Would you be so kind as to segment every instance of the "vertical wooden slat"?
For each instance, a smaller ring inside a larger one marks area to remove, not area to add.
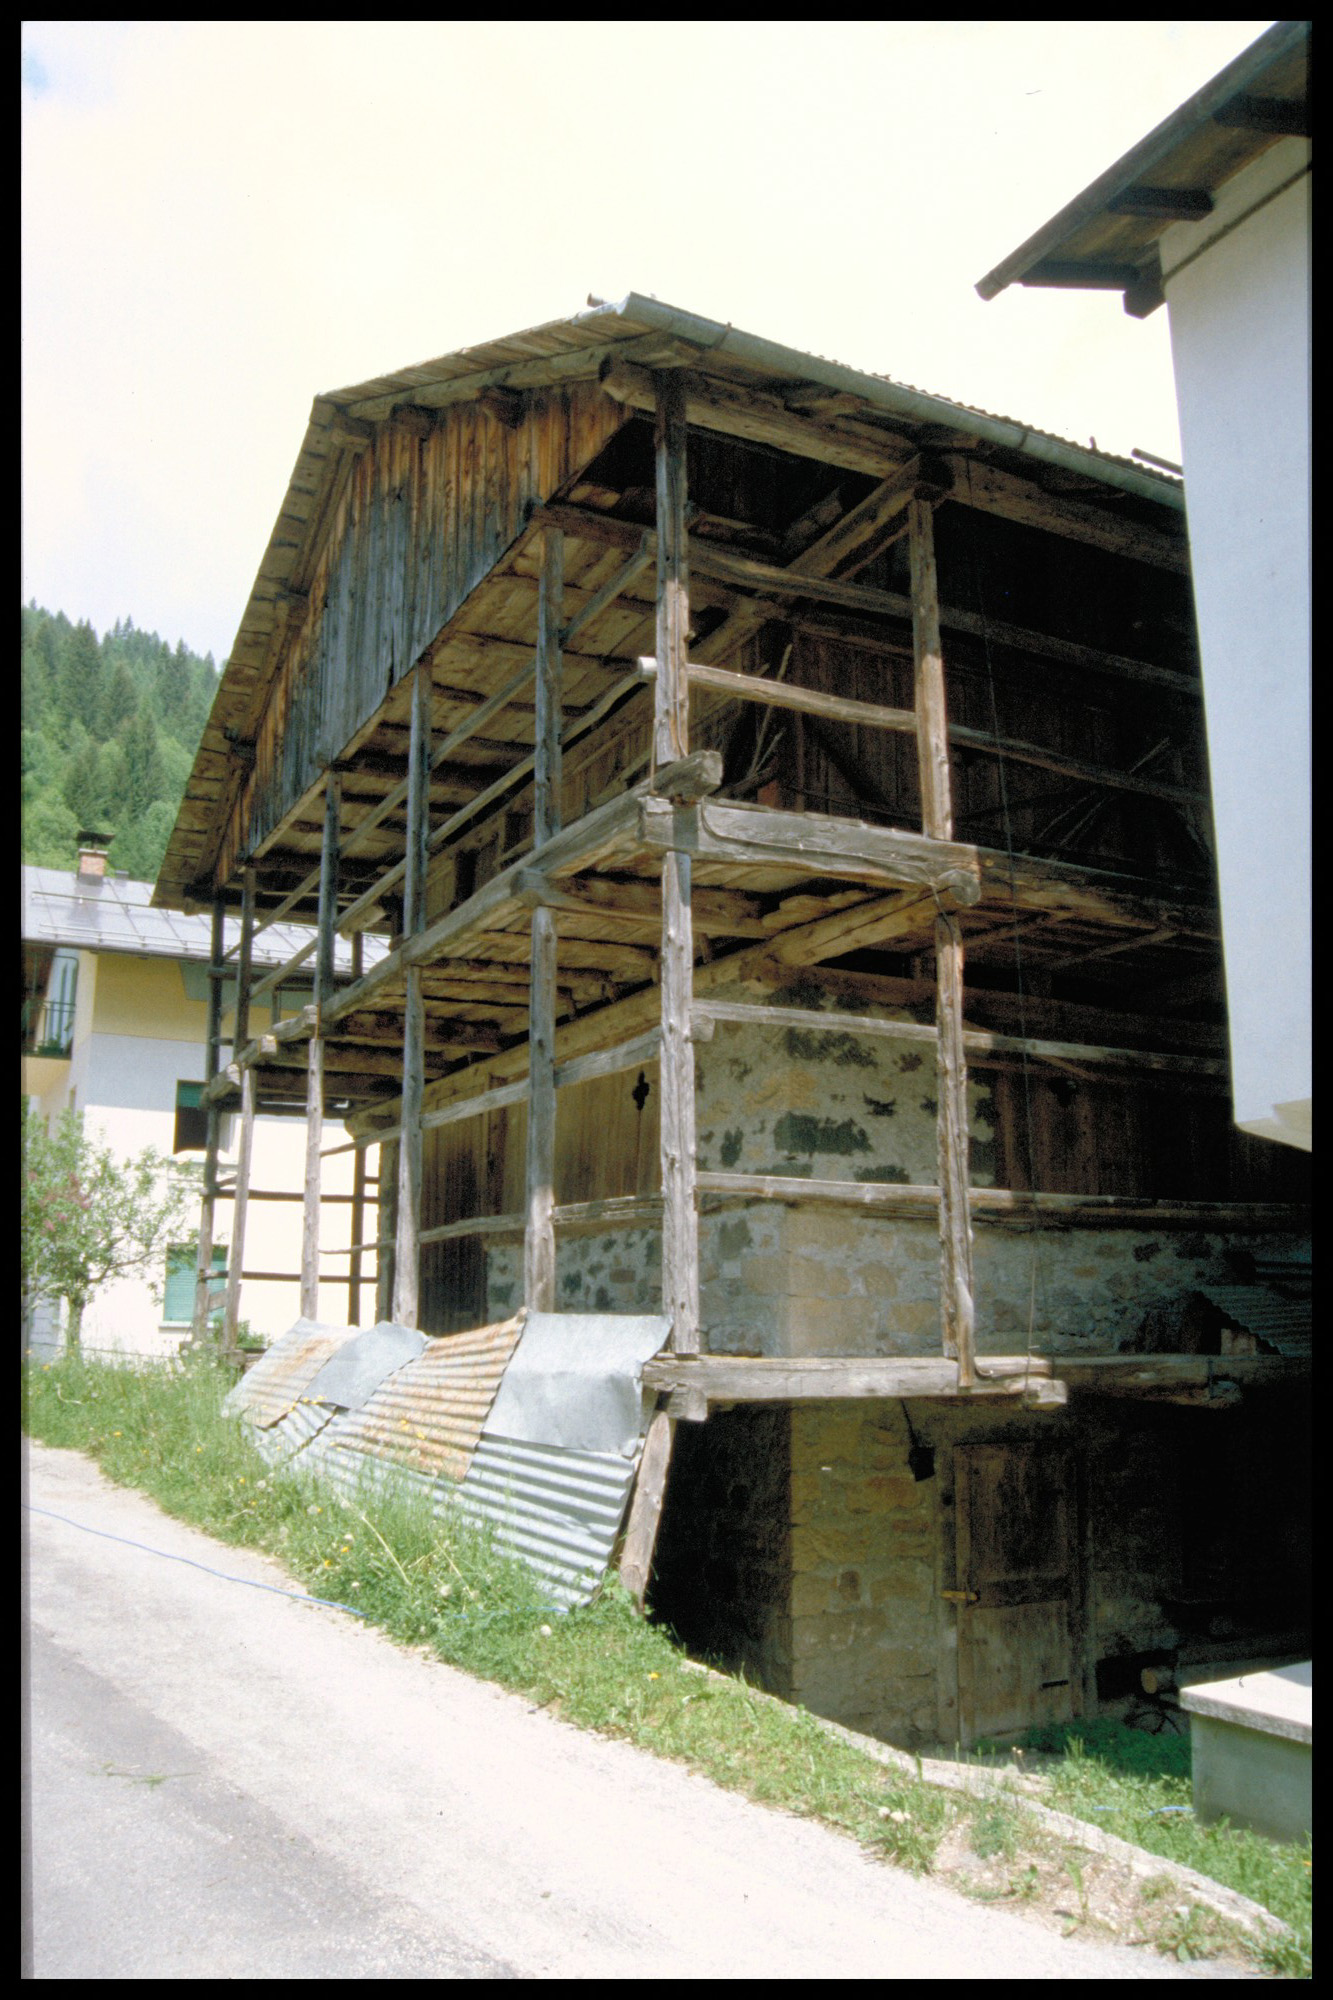
[[[234,1056],[238,1056],[250,1037],[248,1033],[252,971],[256,871],[252,864],[242,871],[242,903],[241,934],[238,957],[237,990],[233,1037]]]
[[[525,1181],[524,1301],[530,1310],[549,1311],[555,1307],[555,1243],[553,1222],[556,1125],[556,1096],[554,1073],[558,946],[555,912],[538,907],[532,917],[529,1034],[529,1092]],[[543,535],[535,688],[534,845],[537,852],[561,827],[561,795],[562,662],[559,636],[563,597],[563,535],[556,529]]]
[[[652,1561],[664,1500],[666,1481],[674,1438],[675,1420],[664,1411],[658,1411],[651,1421],[645,1443],[621,1556],[620,1576],[638,1608],[642,1608],[651,1572]]]
[[[942,1343],[945,1354],[957,1357],[960,1386],[975,1382],[972,1234],[969,1209],[969,1149],[966,1066],[962,1037],[964,997],[964,949],[957,916],[940,910],[935,923],[937,998],[937,1140],[939,1161]],[[931,838],[951,840],[953,827],[947,719],[932,505],[919,497],[910,503],[909,519],[916,709],[923,830]]]
[[[366,1149],[358,1147],[354,1157],[351,1215],[351,1243],[358,1246],[364,1239],[367,1178]],[[354,1248],[349,1260],[348,1295],[348,1325],[360,1325],[360,1306],[363,1275],[363,1251]],[[358,930],[351,938],[351,961],[350,976],[353,983],[362,976],[363,968],[363,934]]]
[[[687,533],[686,408],[684,384],[678,371],[657,374],[656,432],[657,619],[654,742],[654,762],[662,766],[683,758],[688,752],[688,708],[687,639],[689,623],[689,586]]]
[[[381,1141],[379,1150],[376,1303],[376,1321],[392,1321],[394,1308],[395,1246],[398,1190],[398,1141],[394,1139]]]
[[[663,1304],[672,1322],[672,1344],[677,1353],[699,1351],[699,1295],[696,1197],[695,1080],[691,1024],[693,961],[690,858],[685,854],[667,853],[662,866],[661,1019],[661,1163],[663,1202]],[[657,574],[654,764],[662,766],[687,756],[689,748],[687,646],[689,615],[685,396],[679,374],[668,372],[657,376],[656,440]]]
[[[404,1038],[392,1318],[400,1324],[416,1328],[419,1319],[421,1202],[423,1157],[421,1117],[424,1076],[425,1012],[421,969],[414,965],[407,970],[405,985]],[[420,661],[413,677],[405,858],[403,936],[416,936],[425,927],[429,818],[429,774],[431,750],[432,670],[429,660]]]
[[[306,1151],[304,1188],[301,1273],[301,1312],[306,1319],[318,1319],[319,1279],[319,1236],[321,1212],[323,1113],[323,1011],[332,995],[341,811],[341,779],[332,769],[326,777],[325,810],[321,858],[314,1003],[318,1012],[316,1031],[309,1041],[307,1055]]]
[[[234,1193],[232,1237],[223,1325],[222,1346],[225,1353],[235,1353],[252,1155],[255,1111],[255,1082],[253,1066],[246,1066],[241,1073],[241,1120]]]
[[[216,1201],[220,1114],[216,1103],[209,1103],[206,1115],[206,1143],[196,1273],[196,1289],[191,1341],[199,1345],[207,1338]],[[212,910],[205,1059],[205,1087],[213,1082],[219,1070],[225,938],[224,926],[225,904],[220,894],[214,898]]]

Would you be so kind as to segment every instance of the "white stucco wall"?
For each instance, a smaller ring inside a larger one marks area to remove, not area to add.
[[[1216,825],[1237,1124],[1248,1131],[1306,1147],[1311,1145],[1310,474],[1310,278],[1308,142],[1283,139],[1225,186],[1207,223],[1175,225],[1162,239],[1162,261],[1176,375]]]
[[[168,960],[132,960],[82,953],[80,959],[74,1040],[68,1065],[47,1064],[53,1079],[38,1103],[52,1123],[71,1101],[84,1115],[85,1130],[98,1132],[121,1159],[151,1146],[170,1156],[174,1137],[177,1082],[201,1082],[204,1074],[203,1007],[188,1003],[178,965]],[[147,1280],[113,1282],[98,1293],[85,1312],[82,1337],[86,1348],[144,1354],[175,1352],[187,1329],[166,1323]],[[299,1202],[250,1201],[247,1221],[244,1265],[251,1270],[297,1272],[300,1261],[302,1210]],[[302,1118],[256,1119],[251,1188],[299,1192],[305,1181],[305,1122]],[[244,1282],[239,1311],[257,1333],[276,1339],[299,1314],[299,1289],[295,1283]],[[348,1258],[330,1256],[321,1260],[320,1316],[337,1324],[346,1321]],[[351,1208],[348,1202],[329,1202],[322,1212],[320,1239],[323,1250],[351,1243]],[[354,1168],[349,1154],[324,1162],[322,1182],[324,1194],[350,1195]],[[218,1203],[214,1240],[231,1243],[232,1203]],[[325,1123],[323,1145],[329,1147],[347,1142],[341,1124]],[[374,1312],[373,1276],[362,1288],[362,1317]],[[49,1313],[38,1330],[45,1348],[56,1338]],[[363,1235],[375,1236],[375,1208],[368,1203]],[[223,1145],[235,1144],[236,1119],[223,1125]],[[221,1171],[234,1163],[223,1151]],[[374,1174],[377,1151],[367,1161]],[[198,1225],[194,1214],[186,1236]]]

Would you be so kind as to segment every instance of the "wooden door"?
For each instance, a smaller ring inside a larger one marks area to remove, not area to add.
[[[963,1743],[1070,1719],[1080,1707],[1075,1648],[1077,1609],[1075,1494],[1071,1454],[1059,1445],[1036,1443],[959,1446],[955,1451],[957,1544],[959,1719]]]

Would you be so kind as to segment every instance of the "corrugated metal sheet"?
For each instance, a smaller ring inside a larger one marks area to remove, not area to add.
[[[315,1438],[300,1458],[300,1470],[316,1477],[343,1500],[354,1501],[360,1492],[413,1488],[429,1500],[434,1498],[437,1482],[400,1464],[356,1448],[339,1427],[341,1419],[335,1417]]]
[[[329,1423],[334,1414],[333,1407],[302,1398],[281,1419],[265,1428],[256,1428],[254,1439],[257,1448],[268,1463],[275,1466],[287,1462],[307,1447]]]
[[[488,1434],[479,1440],[466,1478],[458,1489],[439,1482],[436,1507],[442,1514],[453,1508],[490,1526],[498,1547],[527,1563],[544,1582],[553,1600],[565,1606],[588,1601],[601,1583],[620,1530],[638,1464],[638,1452],[632,1457],[515,1441]]]
[[[1235,1285],[1231,1286],[1209,1286],[1203,1295],[1224,1313],[1229,1323],[1249,1333],[1287,1359],[1309,1359],[1312,1355],[1312,1309],[1309,1299],[1292,1299],[1264,1285]]]
[[[320,1370],[310,1385],[310,1396],[345,1411],[362,1407],[389,1375],[420,1356],[428,1344],[427,1337],[416,1330],[385,1321],[354,1334]]]
[[[427,1496],[441,1519],[454,1512],[489,1526],[500,1549],[530,1565],[553,1603],[565,1606],[587,1601],[601,1584],[619,1534],[642,1454],[640,1384],[642,1361],[661,1346],[670,1328],[666,1319],[609,1315],[544,1315],[521,1371],[523,1394],[505,1404],[523,1418],[547,1420],[561,1440],[593,1434],[615,1442],[617,1449],[589,1449],[578,1443],[484,1431],[506,1372],[523,1351],[524,1313],[495,1326],[430,1340],[423,1353],[393,1370],[358,1409],[339,1408],[306,1394],[330,1355],[367,1337],[299,1322],[240,1385],[251,1392],[236,1403],[256,1427],[261,1450],[272,1464],[299,1465],[349,1502],[361,1491],[403,1486]]]
[[[670,1318],[660,1315],[530,1312],[484,1429],[518,1442],[567,1446],[582,1452],[633,1454],[645,1426],[641,1386],[643,1363],[663,1347],[670,1333]]]
[[[360,1409],[338,1419],[337,1441],[364,1453],[389,1460],[430,1477],[443,1473],[458,1481],[465,1476],[482,1427],[524,1324],[522,1314],[497,1325],[434,1339],[418,1359],[395,1371]]]
[[[321,1368],[353,1334],[353,1328],[331,1328],[302,1318],[251,1367],[225,1400],[224,1408],[231,1412],[242,1412],[256,1425],[264,1429],[279,1422],[307,1392]]]

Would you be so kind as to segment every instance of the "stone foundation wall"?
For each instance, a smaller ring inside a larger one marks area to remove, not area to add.
[[[821,1028],[813,1011],[810,1027],[767,1030],[722,1023],[696,1050],[698,1159],[701,1169],[931,1185],[937,1181],[935,1075],[931,1048]],[[701,1305],[706,1349],[757,1355],[933,1355],[939,1353],[939,1249],[935,1220],[901,1221],[834,1208],[804,1209],[762,1201],[704,1212],[700,1220]],[[1231,1279],[1225,1253],[1245,1239],[1142,1229],[1048,1227],[1036,1231],[977,1223],[974,1245],[978,1351],[1113,1352],[1125,1347],[1169,1348],[1194,1292]],[[558,1308],[630,1313],[660,1310],[660,1232],[654,1227],[561,1237],[557,1245]],[[994,1183],[993,1099],[987,1083],[971,1081],[968,1094],[973,1185]],[[493,1318],[512,1310],[521,1296],[522,1246],[514,1242],[487,1249],[488,1311]],[[813,995],[797,985],[773,1000],[808,1005]],[[868,1009],[885,1020],[914,1018],[906,1010]],[[1287,1242],[1266,1236],[1256,1246],[1281,1255]],[[719,998],[755,999],[756,992],[738,987]]]
[[[911,1441],[901,1403],[801,1405],[792,1409],[791,1544],[791,1697],[801,1705],[856,1729],[908,1746],[934,1743],[939,1737],[940,1523],[939,1489],[935,1480],[916,1481],[907,1460]]]
[[[677,1424],[667,1494],[657,1545],[649,1604],[654,1615],[670,1623],[693,1653],[745,1672],[776,1694],[791,1695],[791,1417],[787,1409],[747,1407],[716,1413],[705,1424]]]

